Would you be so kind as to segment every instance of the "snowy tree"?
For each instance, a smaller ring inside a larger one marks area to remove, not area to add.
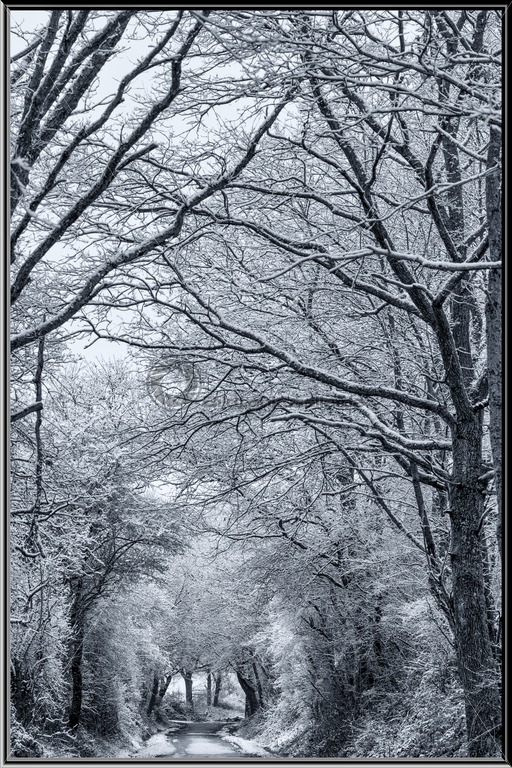
[[[13,680],[16,704],[22,721],[28,701],[27,689],[33,688],[35,701],[41,693],[49,674],[53,675],[52,686],[60,690],[57,698],[50,700],[53,712],[56,705],[65,706],[68,690],[71,694],[69,722],[72,727],[78,726],[83,695],[83,653],[91,612],[97,602],[141,575],[157,573],[166,566],[167,553],[180,548],[177,525],[168,506],[144,493],[149,479],[144,471],[134,474],[135,457],[127,447],[122,451],[119,444],[133,414],[129,400],[130,382],[118,366],[101,372],[99,368],[81,377],[61,381],[59,397],[46,399],[40,439],[44,467],[35,478],[37,509],[19,506],[14,495],[12,513],[13,620],[15,624],[12,648],[15,675]],[[38,706],[42,719],[49,719],[43,703],[48,699],[43,695]],[[50,637],[56,632],[60,641],[52,649]],[[53,717],[60,723],[62,711]]]
[[[500,346],[491,320],[500,261],[489,249],[489,228],[494,230],[498,198],[499,74],[498,16],[482,13],[415,12],[254,14],[260,60],[271,83],[293,77],[301,86],[291,109],[277,121],[256,158],[228,188],[194,211],[198,230],[192,244],[166,250],[167,297],[138,283],[142,305],[158,304],[169,318],[164,334],[147,322],[136,340],[189,358],[207,383],[203,401],[215,400],[212,422],[217,433],[228,419],[235,426],[249,409],[281,423],[299,421],[327,431],[332,440],[341,426],[394,458],[399,475],[408,480],[417,505],[429,574],[451,617],[466,702],[470,754],[488,754],[499,731],[496,673],[498,618],[488,587],[488,514],[492,461],[485,442],[489,381],[493,387],[491,425],[499,411],[499,379],[495,355],[488,375],[484,325],[488,273],[491,269],[487,334]],[[449,574],[431,528],[441,514],[450,517]],[[226,413],[231,391],[244,402]],[[496,453],[500,435],[493,427],[490,441]],[[202,403],[195,406],[200,429]],[[268,50],[280,52],[269,63]]]
[[[281,627],[311,680],[307,697],[314,721],[327,720],[325,701],[357,709],[378,678],[388,699],[406,680],[390,662],[391,624],[421,612],[424,643],[453,648],[463,694],[469,756],[480,757],[500,754],[499,658],[501,648],[499,570],[501,543],[501,10],[427,10],[54,11],[12,60],[12,218],[13,546],[15,654],[39,664],[28,629],[46,641],[52,599],[63,613],[58,638],[77,628],[75,690],[79,690],[86,606],[122,593],[132,567],[140,574],[160,570],[159,546],[176,548],[176,532],[164,524],[165,506],[144,496],[146,484],[160,478],[173,509],[193,535],[209,535],[231,554],[238,589],[227,590],[232,617],[220,597],[227,583],[216,566],[194,582],[194,559],[184,555],[191,573],[164,654],[190,680],[195,668],[236,670],[252,714],[293,683]],[[61,373],[69,364],[63,343],[76,337],[125,343],[139,378],[116,397],[114,382],[124,386],[122,369],[80,391]],[[422,654],[405,629],[398,644],[407,664]],[[23,672],[16,700],[20,719],[36,706],[23,689]],[[165,671],[154,653],[153,682],[160,691]],[[96,641],[115,648],[118,636],[103,629]],[[61,575],[70,587],[69,602],[62,599]],[[403,564],[398,585],[393,583],[396,562]],[[367,540],[362,542],[364,515],[369,515]]]

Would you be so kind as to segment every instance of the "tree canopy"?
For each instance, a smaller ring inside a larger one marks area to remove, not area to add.
[[[12,18],[11,97],[11,473],[12,693],[14,754],[87,733],[124,734],[163,713],[172,676],[182,674],[191,706],[193,674],[207,673],[210,707],[213,679],[236,678],[245,696],[247,723],[279,753],[302,757],[386,757],[402,731],[395,757],[501,756],[501,650],[502,384],[501,45],[503,9],[401,9],[51,10],[35,29],[28,12]],[[94,361],[95,344],[116,350],[115,361]],[[434,701],[437,716],[425,719],[424,698]]]

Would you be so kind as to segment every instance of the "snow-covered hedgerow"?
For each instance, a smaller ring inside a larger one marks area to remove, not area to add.
[[[13,705],[11,703],[11,711],[10,734],[11,740],[10,753],[11,757],[22,758],[38,758],[44,755],[44,751],[42,745],[32,736],[31,736],[19,722],[16,716]]]
[[[340,757],[396,758],[405,757],[423,758],[446,757],[450,758],[467,756],[467,751],[464,721],[464,705],[460,688],[455,682],[451,682],[446,693],[441,693],[435,673],[428,669],[423,676],[415,692],[408,696],[401,694],[389,698],[373,713],[360,720],[356,726],[353,738],[347,742],[339,753]]]

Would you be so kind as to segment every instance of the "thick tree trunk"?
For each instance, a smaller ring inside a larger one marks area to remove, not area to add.
[[[211,706],[212,702],[212,674],[210,670],[208,670],[207,675],[206,698],[206,700],[207,706]]]
[[[238,681],[246,697],[245,714],[246,718],[251,716],[261,708],[255,687],[237,670],[236,672]]]
[[[158,693],[157,706],[159,706],[164,697],[169,686],[173,676],[172,674],[167,674],[161,681],[159,691]]]
[[[83,648],[85,632],[84,623],[84,616],[76,602],[71,613],[73,631],[73,635],[71,643],[71,671],[72,693],[68,724],[70,729],[75,729],[79,726],[82,705],[83,689],[82,668]]]
[[[159,687],[159,678],[158,674],[154,671],[153,681],[150,699],[148,705],[147,711],[147,715],[150,716],[155,706],[157,699]]]
[[[30,674],[24,663],[15,658],[12,663],[11,686],[11,700],[15,709],[17,719],[24,725],[29,724],[34,710],[34,696],[30,680]]]
[[[487,290],[486,315],[487,355],[490,428],[490,438],[493,461],[498,510],[497,536],[500,553],[502,552],[502,396],[502,357],[503,353],[502,340],[502,297],[501,270],[494,269],[489,271]],[[489,257],[491,261],[500,261],[502,256],[501,174],[500,169],[501,147],[501,134],[497,128],[491,127],[487,167],[491,168],[497,165],[496,170],[486,176],[486,202],[489,233]]]
[[[257,693],[260,707],[263,708],[264,706],[264,699],[263,688],[260,675],[258,669],[257,661],[253,661],[252,666],[256,683]]]
[[[213,698],[213,706],[215,707],[219,706],[219,702],[222,685],[222,676],[221,672],[218,672],[215,678],[215,684]]]
[[[185,692],[186,704],[193,710],[193,688],[192,671],[183,671],[181,673],[185,683]]]
[[[500,704],[497,673],[489,630],[485,590],[485,578],[482,551],[483,542],[482,527],[484,508],[483,486],[478,480],[481,469],[481,447],[482,431],[480,418],[475,416],[472,421],[458,422],[453,442],[453,480],[450,497],[452,533],[451,551],[456,652],[460,679],[464,690],[469,753],[471,757],[496,756],[500,750]]]

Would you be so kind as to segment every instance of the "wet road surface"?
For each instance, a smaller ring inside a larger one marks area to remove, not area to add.
[[[192,722],[183,724],[179,731],[172,730],[167,733],[167,737],[172,743],[176,750],[174,754],[166,756],[171,759],[192,758],[241,758],[246,757],[243,752],[222,739],[217,733],[226,724],[223,722]]]

